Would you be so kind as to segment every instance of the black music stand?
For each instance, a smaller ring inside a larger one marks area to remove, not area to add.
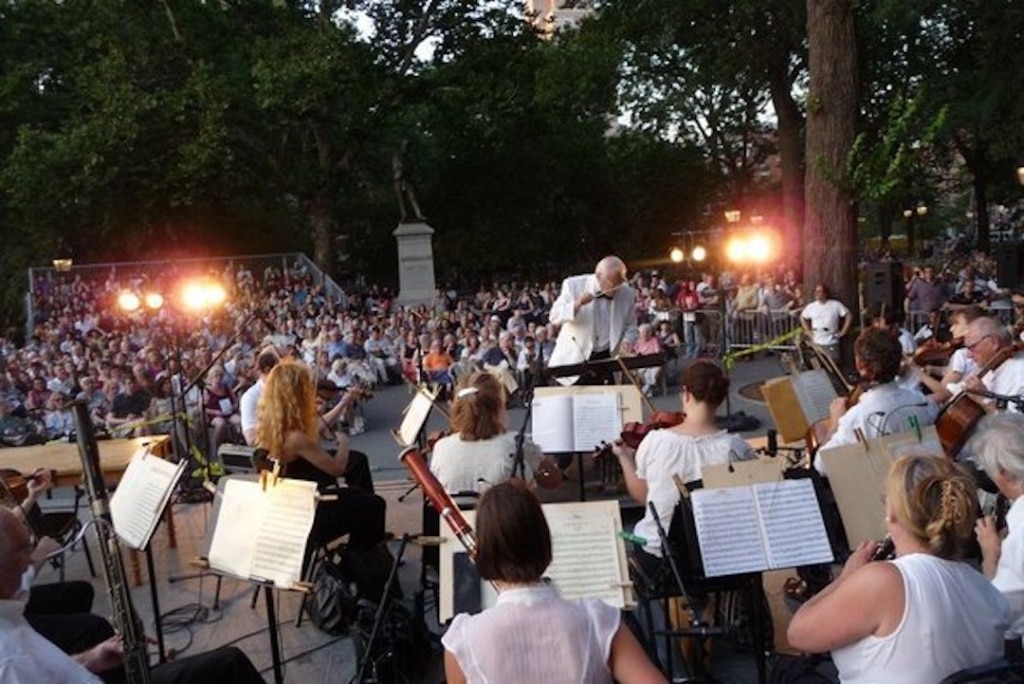
[[[575,364],[551,367],[547,369],[548,375],[553,378],[584,376],[588,374],[599,376],[609,375],[614,372],[660,366],[665,363],[665,355],[662,351],[657,354],[590,360]],[[575,452],[579,474],[579,501],[586,501],[585,485],[583,477],[584,453],[580,452]]]

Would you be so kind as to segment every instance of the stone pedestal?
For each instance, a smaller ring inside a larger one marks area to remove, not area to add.
[[[395,303],[402,305],[428,304],[432,301],[436,288],[432,247],[432,236],[435,231],[424,222],[403,222],[393,232],[398,244],[399,276],[399,291]]]

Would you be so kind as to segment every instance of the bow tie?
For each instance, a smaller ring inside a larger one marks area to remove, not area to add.
[[[603,292],[598,292],[595,296],[595,300],[605,299],[610,301],[613,297],[614,296]]]

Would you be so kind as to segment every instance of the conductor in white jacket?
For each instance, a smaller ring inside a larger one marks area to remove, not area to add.
[[[634,292],[627,282],[627,267],[618,256],[607,256],[598,263],[593,274],[568,277],[563,281],[559,296],[552,306],[550,313],[550,322],[561,325],[555,348],[549,360],[549,367],[578,364],[587,361],[597,361],[618,356],[623,344],[632,345],[637,337],[637,328]],[[607,384],[611,382],[611,372],[589,373],[580,376],[557,378],[561,384]]]

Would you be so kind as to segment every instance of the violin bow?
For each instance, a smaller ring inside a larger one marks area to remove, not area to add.
[[[616,356],[615,359],[624,375],[629,378],[630,382],[638,391],[642,401],[650,414],[653,415],[657,410],[648,396],[644,394],[636,378],[627,366],[621,356]]]

